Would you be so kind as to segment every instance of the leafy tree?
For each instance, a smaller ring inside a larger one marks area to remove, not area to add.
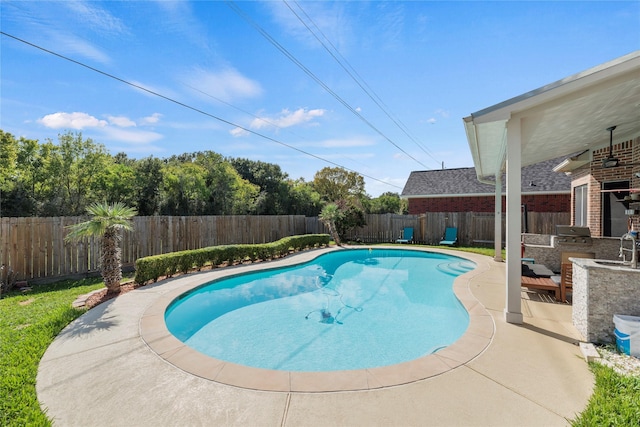
[[[303,178],[296,180],[289,180],[286,184],[288,187],[288,199],[284,207],[283,213],[295,215],[303,215],[311,217],[319,215],[321,211],[323,203],[320,194],[314,190],[313,186],[309,183],[305,182]]]
[[[207,185],[207,173],[206,169],[199,165],[192,163],[174,163],[166,166],[163,170],[163,188],[165,196],[163,209],[163,213],[171,215],[195,215],[203,213],[205,202],[208,198],[210,191]]]
[[[120,242],[122,237],[122,230],[132,230],[131,220],[136,214],[135,209],[128,207],[121,203],[108,204],[96,203],[87,207],[86,211],[92,216],[90,220],[70,226],[70,231],[65,240],[76,240],[86,237],[99,237],[101,242],[101,274],[109,293],[119,293],[122,278]]]
[[[163,169],[163,204],[162,211],[167,214],[182,215],[223,215],[246,214],[254,211],[259,188],[242,178],[230,163],[219,154],[209,151],[174,156],[169,159]]]
[[[14,212],[15,202],[11,199],[15,198],[16,182],[18,178],[17,173],[17,165],[18,143],[13,135],[0,130],[0,216],[11,216]]]
[[[408,208],[406,200],[400,199],[400,197],[397,193],[391,192],[385,192],[378,197],[370,200],[369,205],[368,212],[374,214],[394,213],[403,214],[407,212]]]
[[[281,169],[279,165],[242,158],[235,159],[230,159],[230,162],[243,179],[259,187],[260,193],[256,202],[256,207],[255,212],[259,215],[271,215],[284,214],[288,213],[286,209],[289,188],[286,181],[288,176]]]
[[[87,206],[97,201],[99,188],[100,176],[111,162],[111,158],[103,145],[95,143],[90,139],[83,139],[81,133],[74,134],[69,132],[58,136],[58,144],[54,144],[51,140],[42,145],[43,167],[43,192],[42,197],[44,214],[57,215],[79,215],[86,210]]]
[[[163,181],[163,162],[159,159],[151,156],[136,162],[134,167],[135,177],[135,202],[139,215],[144,216],[154,215],[159,213],[161,201],[161,189]]]
[[[254,212],[256,200],[259,193],[259,187],[244,179],[242,177],[229,161],[225,160],[220,154],[210,151],[196,153],[195,157],[195,161],[207,170],[206,184],[210,192],[207,201],[207,213],[212,214],[232,215],[235,214],[246,214]]]
[[[36,215],[40,198],[39,192],[41,188],[41,183],[44,177],[42,174],[42,155],[38,141],[21,138],[19,141],[19,145],[17,158],[17,162],[19,173],[19,179],[25,190],[28,200],[26,203],[30,206],[30,210],[24,212],[30,215]]]
[[[9,217],[13,217],[32,216],[36,209],[34,202],[29,193],[25,188],[22,182],[16,182],[9,191],[0,191],[0,216]]]
[[[0,130],[0,192],[7,192],[11,190],[17,177],[18,142],[12,134]]]
[[[361,205],[359,204],[357,199],[352,198],[351,200],[344,199],[337,201],[336,204],[341,214],[338,221],[336,223],[337,233],[344,239],[346,237],[347,232],[356,228],[366,225],[366,222],[364,216],[364,211]]]
[[[366,197],[364,177],[355,172],[350,172],[342,168],[337,168],[325,167],[315,174],[313,182],[314,189],[320,194],[323,200],[330,203],[342,199],[349,199],[354,197],[360,200]]]
[[[98,177],[96,185],[96,196],[110,204],[118,202],[122,202],[126,205],[131,206],[135,205],[136,201],[135,192],[136,194],[136,172],[133,166],[121,163],[112,163],[106,166]]]

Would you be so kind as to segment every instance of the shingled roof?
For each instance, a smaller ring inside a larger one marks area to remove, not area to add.
[[[495,186],[479,182],[477,178],[475,168],[467,168],[444,169],[424,171],[412,171],[401,194],[403,198],[455,196],[474,195],[490,195],[495,194]],[[571,190],[571,179],[563,173],[554,172],[553,168],[566,158],[563,157],[528,166],[522,168],[522,186],[521,193],[526,194],[536,193],[545,194],[568,194]],[[503,177],[503,192],[506,190]]]

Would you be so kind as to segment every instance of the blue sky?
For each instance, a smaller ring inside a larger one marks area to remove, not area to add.
[[[392,2],[346,1],[338,2],[104,1],[1,1],[1,32],[0,128],[17,136],[43,141],[70,130],[105,145],[112,154],[123,152],[135,158],[211,150],[226,156],[247,158],[278,164],[292,178],[310,180],[320,168],[339,165],[364,175],[369,195],[376,196],[385,191],[400,192],[410,171],[473,166],[461,119],[471,113],[552,82],[640,49],[640,1],[499,2]],[[94,68],[92,70],[21,42],[10,35]]]

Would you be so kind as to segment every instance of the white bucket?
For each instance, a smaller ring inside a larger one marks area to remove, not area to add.
[[[640,358],[640,317],[624,315],[614,315],[613,319],[615,327],[614,333],[616,337],[617,350],[625,354]]]

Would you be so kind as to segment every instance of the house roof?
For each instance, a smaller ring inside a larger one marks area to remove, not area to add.
[[[522,166],[544,161],[553,157],[566,156],[570,153],[607,146],[609,142],[609,126],[617,126],[613,135],[614,144],[637,137],[640,129],[640,54],[640,50],[547,85],[477,112],[463,119],[477,175],[482,178],[493,176],[503,170],[507,143],[507,124],[512,120],[519,125]]]
[[[470,195],[495,195],[495,185],[481,183],[477,178],[475,167],[464,168],[446,169],[423,171],[412,171],[401,194],[402,198],[416,198],[441,197],[448,196],[452,197]],[[552,170],[566,158],[561,157],[522,168],[522,194],[569,194],[571,187],[571,178],[564,174],[555,172]],[[503,179],[503,193],[505,187]]]

